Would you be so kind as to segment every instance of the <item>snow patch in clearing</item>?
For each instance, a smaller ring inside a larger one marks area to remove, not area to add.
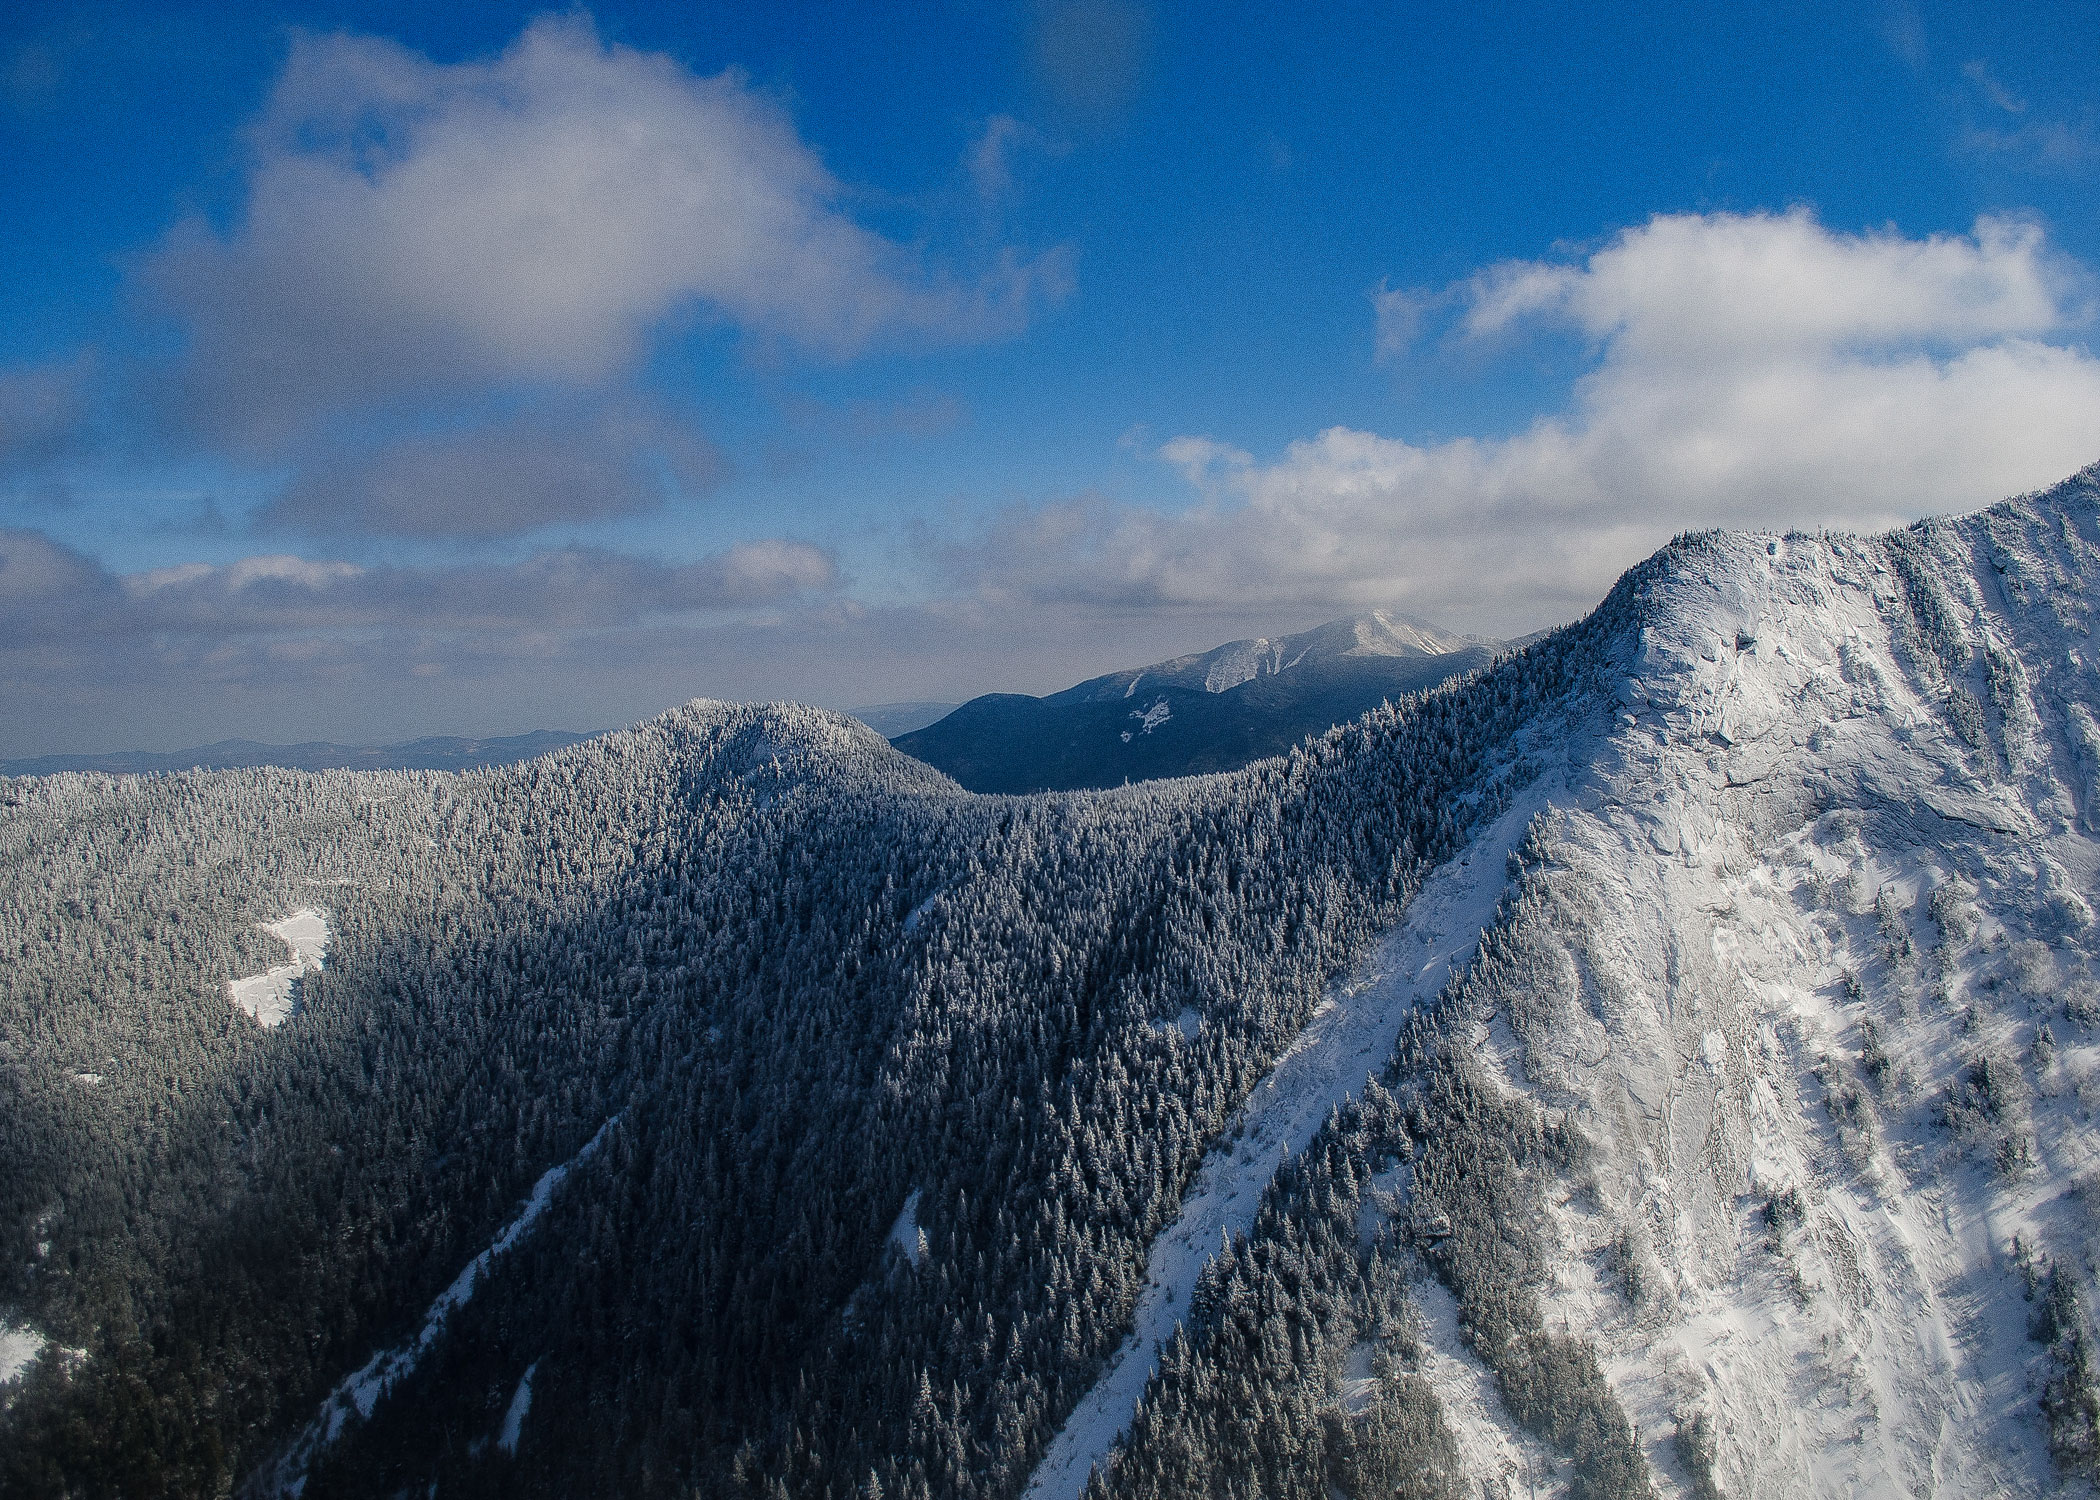
[[[539,1361],[535,1361],[523,1374],[509,1406],[497,1442],[498,1449],[514,1456],[520,1438],[522,1423],[529,1411],[532,1397],[531,1382]]]
[[[918,1267],[928,1252],[926,1237],[917,1222],[916,1215],[923,1191],[915,1188],[909,1195],[889,1232],[888,1239],[898,1247],[914,1267]]]
[[[1192,1042],[1200,1032],[1202,1016],[1192,1007],[1184,1007],[1174,1018],[1153,1021],[1153,1029],[1162,1035],[1178,1037]]]
[[[1566,1493],[1556,1476],[1557,1460],[1547,1448],[1516,1425],[1502,1399],[1494,1375],[1467,1346],[1460,1331],[1456,1299],[1440,1282],[1426,1276],[1408,1286],[1421,1356],[1418,1372],[1433,1390],[1461,1456],[1462,1468],[1482,1494],[1532,1494],[1551,1496]]]
[[[0,1322],[0,1385],[11,1383],[23,1375],[47,1347],[48,1341],[33,1328]]]
[[[1346,1357],[1340,1387],[1340,1398],[1343,1409],[1352,1414],[1359,1414],[1368,1409],[1376,1397],[1378,1384],[1374,1369],[1375,1344],[1363,1340],[1352,1346]]]
[[[375,1353],[362,1368],[343,1379],[324,1401],[315,1420],[307,1427],[277,1470],[275,1492],[297,1497],[304,1489],[305,1472],[315,1457],[336,1440],[353,1411],[368,1420],[379,1400],[414,1370],[425,1352],[440,1338],[451,1311],[466,1304],[495,1260],[515,1246],[547,1208],[564,1178],[595,1155],[620,1116],[616,1114],[568,1161],[551,1168],[540,1176],[521,1211],[486,1248],[473,1258],[429,1308],[417,1337],[407,1344]]]
[[[1051,1444],[1030,1480],[1026,1500],[1079,1500],[1090,1474],[1126,1431],[1157,1363],[1157,1350],[1187,1317],[1196,1280],[1225,1235],[1250,1232],[1260,1202],[1283,1156],[1305,1150],[1334,1110],[1389,1060],[1409,1013],[1440,992],[1452,974],[1469,961],[1504,889],[1508,858],[1550,793],[1543,777],[1454,858],[1432,872],[1409,907],[1404,922],[1382,940],[1359,972],[1332,992],[1266,1079],[1250,1093],[1202,1166],[1175,1222],[1153,1244],[1132,1331]]]
[[[227,981],[230,1002],[266,1029],[283,1023],[297,1008],[300,982],[307,973],[323,970],[331,932],[324,912],[304,906],[276,923],[262,924],[262,929],[283,941],[292,952],[293,962],[268,969],[262,974]]]

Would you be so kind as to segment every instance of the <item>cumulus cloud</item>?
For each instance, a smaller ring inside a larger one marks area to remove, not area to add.
[[[328,457],[309,464],[256,518],[261,529],[315,534],[357,533],[434,538],[484,539],[517,534],[551,524],[591,522],[659,509],[672,492],[693,496],[714,488],[723,469],[715,449],[695,434],[655,412],[606,408],[575,417],[538,412],[478,428],[410,436],[373,451]]]
[[[1466,283],[1463,328],[1473,338],[1500,333],[1530,318],[1557,318],[1604,342],[1611,362],[1741,364],[1777,356],[1832,356],[1927,346],[1960,346],[2058,331],[2084,310],[2074,307],[2072,269],[2047,255],[2040,227],[2017,220],[1982,219],[1971,236],[1936,235],[1918,241],[1887,233],[1854,236],[1830,233],[1803,209],[1781,215],[1669,215],[1627,232],[1579,263],[1508,262],[1489,269]]]
[[[940,554],[951,576],[999,597],[1076,601],[1116,609],[1209,608],[1226,601],[1281,607],[1399,604],[1459,628],[1513,632],[1575,614],[1599,598],[1618,572],[1680,529],[1705,526],[1878,528],[1925,513],[1970,508],[2056,480],[2100,456],[2100,363],[2075,339],[2091,324],[2087,274],[2053,254],[2034,225],[1986,218],[1966,237],[1836,234],[1801,213],[1659,216],[1579,258],[1495,265],[1449,289],[1461,342],[1510,341],[1537,327],[1569,327],[1596,343],[1595,363],[1573,386],[1568,409],[1508,438],[1416,443],[1338,427],[1295,443],[1266,463],[1208,438],[1176,438],[1158,451],[1197,485],[1198,502],[1171,515],[1092,498],[1007,513],[989,533]]]
[[[734,72],[699,78],[670,58],[603,42],[584,16],[538,20],[492,60],[439,65],[391,41],[349,35],[301,36],[251,137],[244,212],[224,233],[198,220],[181,225],[144,265],[144,280],[188,333],[179,397],[188,415],[223,435],[274,441],[332,413],[423,393],[498,382],[597,384],[633,366],[665,318],[696,307],[752,334],[832,357],[850,355],[885,335],[978,338],[1014,329],[1062,264],[1008,255],[974,280],[931,272],[914,251],[860,226],[845,209],[846,191],[798,135],[783,109]]]

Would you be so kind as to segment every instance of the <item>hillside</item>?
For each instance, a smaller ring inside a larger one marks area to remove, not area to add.
[[[1628,574],[1592,616],[1487,667],[1232,774],[1099,792],[979,798],[834,714],[707,704],[515,767],[473,772],[56,776],[0,786],[0,1264],[10,1360],[0,1458],[7,1493],[549,1494],[1342,1496],[2082,1493],[2094,1477],[2100,1422],[2091,1344],[2100,1181],[2100,697],[2091,632],[2100,579],[2100,469],[2040,495],[1881,537],[1687,536]],[[296,967],[274,1026],[234,1007],[228,981]]]
[[[894,737],[893,743],[975,791],[1012,793],[1111,787],[1130,782],[1237,769],[1258,758],[1285,753],[1305,739],[1410,693],[1419,692],[1492,661],[1496,643],[1451,635],[1403,616],[1372,612],[1285,637],[1248,639],[1149,666],[1102,675],[1046,697],[994,693],[972,700],[927,727]]]

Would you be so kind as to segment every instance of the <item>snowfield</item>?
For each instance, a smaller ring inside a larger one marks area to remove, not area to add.
[[[48,1341],[32,1328],[0,1322],[0,1387],[9,1384],[26,1372],[47,1346]]]
[[[299,983],[305,974],[323,970],[330,934],[325,914],[316,908],[303,907],[275,923],[263,924],[262,929],[283,941],[292,952],[292,963],[271,967],[262,974],[226,982],[231,1003],[265,1028],[279,1025],[297,1009]]]
[[[1718,1441],[1716,1476],[1725,1494],[1964,1495],[2046,1492],[2058,1483],[2036,1397],[2054,1369],[2028,1331],[2036,1310],[2019,1256],[2052,1258],[2078,1271],[2091,1317],[2096,1085],[2094,755],[2080,733],[2097,685],[2086,662],[2098,569],[2092,544],[2051,510],[2004,506],[1972,522],[1928,528],[1900,560],[1885,540],[1721,538],[1705,576],[1679,571],[1620,681],[1617,730],[1541,825],[1549,939],[1532,938],[1563,984],[1478,1019],[1476,1041],[1507,1083],[1576,1123],[1596,1150],[1582,1180],[1564,1184],[1554,1213],[1559,1252],[1544,1304],[1548,1325],[1588,1335],[1665,1488],[1685,1483],[1669,1439],[1683,1417],[1704,1412]],[[1939,643],[1919,639],[1919,614],[1943,622]],[[2078,519],[2094,528],[2090,481]]]

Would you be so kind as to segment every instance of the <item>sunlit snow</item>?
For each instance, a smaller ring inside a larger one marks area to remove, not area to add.
[[[227,981],[227,989],[232,1003],[263,1027],[274,1027],[289,1017],[297,1007],[300,981],[308,973],[323,970],[331,932],[324,912],[304,906],[277,922],[263,925],[262,929],[283,941],[292,953],[292,963],[271,967],[262,974]]]
[[[1387,964],[1428,935],[1439,955],[1467,952],[1505,886],[1505,858],[1524,817],[1541,810],[1521,941],[1531,978],[1519,993],[1470,995],[1459,1038],[1494,1081],[1580,1132],[1583,1163],[1547,1193],[1549,1259],[1538,1297],[1547,1330],[1590,1343],[1663,1491],[1690,1490],[1672,1434],[1694,1414],[1708,1422],[1722,1494],[1874,1495],[2043,1493],[2056,1482],[2038,1397],[2054,1356],[2030,1337],[2029,1256],[2085,1267],[2100,1235],[2100,923],[2100,736],[2090,704],[2100,559],[2068,521],[2010,506],[1967,522],[1880,539],[1717,537],[1658,575],[1640,640],[1599,674],[1603,698],[1569,709],[1567,769],[1435,875],[1379,954]],[[1133,1334],[1057,1436],[1031,1481],[1031,1497],[1076,1497],[1119,1436],[1221,1230],[1246,1227],[1279,1153],[1311,1135],[1271,1123],[1286,1116],[1315,1128],[1341,1088],[1384,1062],[1392,1028],[1346,1072],[1327,1059],[1323,1031],[1370,1008],[1389,1016],[1430,992],[1390,981],[1338,996],[1249,1100],[1229,1156],[1213,1155],[1153,1255]],[[1422,1364],[1476,1486],[1564,1494],[1566,1466],[1519,1430],[1460,1332],[1450,1294],[1429,1277],[1412,1289]],[[1345,1402],[1365,1376],[1360,1360],[1344,1371]],[[1994,1098],[1967,1104],[1986,1065]]]
[[[25,1373],[49,1342],[32,1328],[0,1322],[0,1386],[12,1382]]]

